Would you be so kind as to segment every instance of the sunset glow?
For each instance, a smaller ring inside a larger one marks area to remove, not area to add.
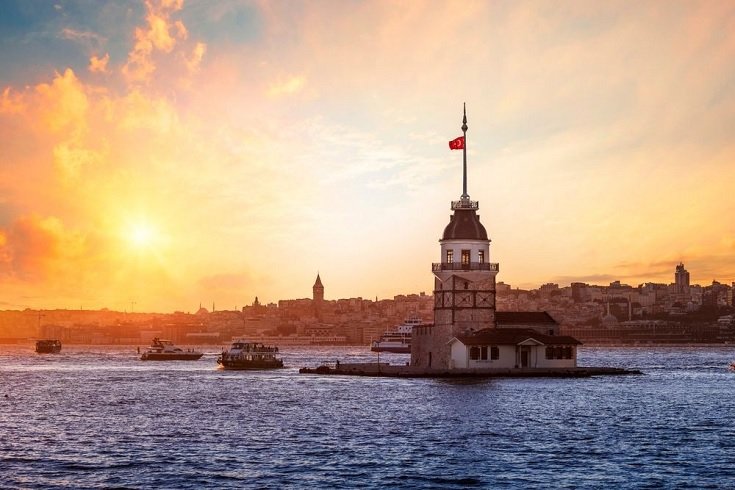
[[[140,223],[135,225],[130,229],[128,237],[132,245],[138,248],[143,248],[151,246],[153,244],[155,235],[153,229],[148,225],[144,223]]]
[[[200,302],[242,307],[258,296],[262,302],[307,297],[318,270],[329,297],[377,297],[432,290],[431,263],[438,259],[438,239],[449,218],[449,203],[461,194],[461,152],[449,150],[446,142],[460,136],[462,102],[467,102],[469,195],[480,202],[482,221],[492,239],[490,260],[502,264],[498,280],[520,287],[552,282],[671,282],[675,264],[684,260],[695,284],[735,280],[735,201],[730,190],[735,179],[735,4],[731,2],[450,2],[200,2],[151,0],[146,2],[2,2],[0,74],[0,308],[125,308],[133,298],[139,311],[195,311]]]

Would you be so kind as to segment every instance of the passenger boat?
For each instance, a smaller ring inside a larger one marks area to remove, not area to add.
[[[411,353],[411,337],[413,327],[424,325],[420,317],[413,316],[406,320],[403,324],[395,326],[384,333],[377,341],[373,341],[371,345],[371,351],[376,352],[407,353]]]
[[[251,342],[247,342],[240,340],[234,340],[229,349],[223,351],[216,362],[225,369],[230,370],[264,369],[283,368],[283,361],[275,356],[279,352],[277,347],[267,346],[261,343]]]
[[[36,341],[35,350],[38,353],[60,353],[62,345],[60,341],[55,339],[44,339]]]
[[[203,353],[195,350],[184,350],[174,346],[173,341],[156,338],[153,339],[152,344],[147,351],[142,354],[140,359],[145,361],[150,360],[156,361],[179,360],[199,360],[203,355]]]

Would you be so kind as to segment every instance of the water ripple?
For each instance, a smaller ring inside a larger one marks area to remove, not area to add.
[[[645,376],[572,379],[427,380],[304,376],[297,369],[327,360],[374,361],[373,354],[354,348],[300,348],[285,353],[287,369],[261,372],[232,372],[216,370],[214,354],[196,362],[141,363],[131,348],[69,347],[62,356],[37,356],[24,346],[0,347],[0,484],[1,488],[354,488],[727,488],[735,478],[735,420],[735,374],[725,368],[735,357],[732,348],[712,349],[679,348],[581,349],[581,364],[634,367],[644,370]],[[406,356],[385,356],[393,363],[404,363]]]

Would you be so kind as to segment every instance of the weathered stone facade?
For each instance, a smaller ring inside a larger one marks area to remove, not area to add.
[[[495,327],[495,273],[490,271],[477,272],[477,270],[467,274],[455,273],[443,280],[437,276],[435,280],[434,298],[435,302],[433,326],[415,328],[412,335],[411,358],[411,366],[427,368],[449,368],[451,355],[449,341],[454,337],[461,335],[468,335],[480,330]]]

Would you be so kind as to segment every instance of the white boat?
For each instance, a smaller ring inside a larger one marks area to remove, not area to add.
[[[373,341],[371,345],[371,351],[376,352],[411,353],[411,337],[413,327],[423,325],[422,319],[416,316],[412,316],[399,325],[387,330],[377,341]]]
[[[195,350],[184,350],[174,346],[173,342],[169,340],[160,339],[156,337],[153,339],[152,344],[141,356],[141,360],[147,361],[148,360],[158,361],[175,360],[199,360],[203,355],[203,353]]]

